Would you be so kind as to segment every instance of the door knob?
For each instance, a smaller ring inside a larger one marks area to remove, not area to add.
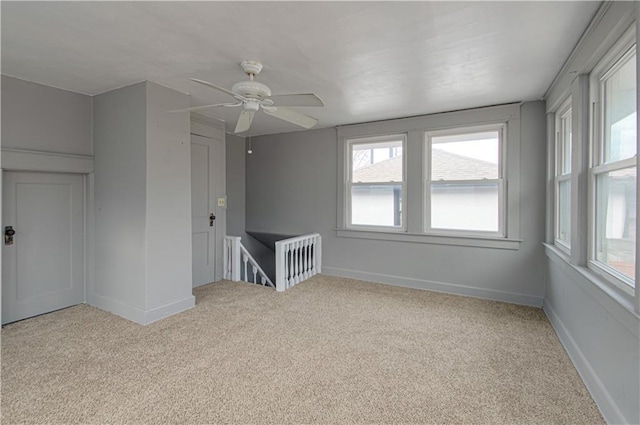
[[[13,245],[13,236],[15,235],[15,231],[12,226],[6,226],[5,228],[4,241],[5,245]]]
[[[212,212],[209,217],[210,225],[210,227],[213,227],[214,223],[214,221],[216,218],[214,214]]]

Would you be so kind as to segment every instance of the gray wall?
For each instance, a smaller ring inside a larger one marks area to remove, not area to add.
[[[624,308],[607,294],[562,260],[550,253],[550,259],[548,263],[548,281],[544,303],[544,308],[565,347],[590,391],[608,422],[613,423],[640,423],[640,346],[638,317],[628,309]]]
[[[94,98],[95,200],[95,237],[94,248],[95,258],[93,286],[89,290],[89,302],[96,305],[93,294],[133,308],[143,311],[145,307],[146,257],[146,117],[146,83],[143,82],[96,96]]]
[[[247,154],[245,139],[233,134],[226,134],[226,159],[227,205],[227,235],[234,236],[241,236],[243,244],[275,284],[275,258],[274,253],[250,236],[245,233],[246,225],[246,202],[245,198],[246,194],[245,188],[246,158],[253,156]]]
[[[94,273],[88,296],[89,303],[140,323],[148,323],[193,306],[191,270],[190,138],[189,120],[187,114],[166,114],[168,110],[189,107],[188,96],[149,82],[143,82],[94,97],[95,191]]]
[[[146,310],[154,309],[180,300],[192,298],[191,192],[190,123],[187,114],[168,114],[168,110],[190,107],[189,96],[147,81],[146,127],[146,248],[147,290]]]
[[[3,148],[21,149],[70,154],[92,155],[92,97],[14,78],[2,75],[2,93],[1,97],[2,117],[1,139]]]
[[[245,157],[246,153],[245,144],[245,139],[236,135],[230,134],[226,134],[226,182],[227,186],[226,190],[227,194],[227,234],[231,236],[245,236]]]
[[[522,243],[519,250],[510,250],[336,237],[337,215],[337,160],[338,154],[335,128],[260,137],[253,140],[254,154],[247,158],[247,182],[246,227],[249,230],[288,234],[321,233],[323,240],[323,273],[348,275],[381,282],[400,284],[422,288],[432,288],[435,281],[442,290],[454,292],[494,294],[499,298],[504,293],[536,300],[541,305],[544,289],[544,257],[541,244],[544,234],[545,168],[545,119],[543,102],[524,103],[521,109],[521,157],[527,159],[522,162],[520,172],[521,186],[520,213]]]
[[[633,302],[627,299],[585,267],[572,265],[570,258],[553,246],[553,233],[549,231],[546,266],[548,275],[544,305],[544,310],[607,422],[640,424],[640,317],[634,309]],[[554,112],[578,84],[577,75],[589,75],[594,67],[633,23],[635,18],[637,43],[640,42],[640,33],[637,28],[640,10],[637,2],[611,2],[600,8],[602,14],[594,19],[595,25],[587,31],[579,46],[558,76],[546,96],[550,122],[554,120]],[[586,257],[588,245],[586,232],[577,235],[573,231],[573,253],[575,258]],[[590,128],[588,121],[582,122],[574,118],[574,153],[579,151],[578,144],[583,142],[584,149],[588,149],[588,137],[582,139],[575,126]],[[550,165],[549,176],[549,228],[553,230],[553,169]],[[587,220],[584,202],[572,211],[573,226],[578,226],[578,218]],[[579,97],[574,89],[573,103],[574,115],[580,107]],[[550,128],[550,146],[553,146],[553,128]],[[549,164],[553,164],[553,148],[551,147]],[[636,243],[636,251],[640,253],[640,238]],[[582,246],[576,239],[581,236]],[[640,292],[634,301],[639,302]],[[575,186],[571,190],[578,193]]]

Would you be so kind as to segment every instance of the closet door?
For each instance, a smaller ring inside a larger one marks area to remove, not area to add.
[[[82,175],[70,174],[15,172],[5,172],[3,176],[3,229],[4,233],[3,248],[2,289],[2,323],[8,323],[78,304],[84,302],[84,200],[83,179]],[[16,233],[10,237],[11,229]]]

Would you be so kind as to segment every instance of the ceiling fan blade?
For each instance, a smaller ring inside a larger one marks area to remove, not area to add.
[[[230,95],[237,99],[243,101],[247,99],[245,97],[226,89],[218,86],[206,81],[193,78],[190,78],[190,80],[195,82],[206,86],[217,90]]]
[[[216,104],[199,106],[179,109],[167,111],[169,113],[176,113],[188,111],[194,111],[215,107],[232,107],[241,106],[242,102],[238,103],[230,103]]]
[[[325,105],[321,98],[316,95],[312,93],[306,93],[304,94],[273,95],[269,97],[276,105],[300,107],[321,107]]]
[[[286,121],[304,128],[309,129],[318,124],[318,120],[314,118],[296,111],[287,108],[281,107],[271,106],[269,107],[263,107],[264,112],[267,114]]]
[[[247,131],[250,127],[252,123],[254,117],[255,111],[247,110],[243,110],[240,115],[235,129],[233,133],[241,133]]]

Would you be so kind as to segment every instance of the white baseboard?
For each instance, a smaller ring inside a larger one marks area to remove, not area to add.
[[[398,286],[444,293],[466,296],[510,303],[541,308],[543,303],[543,298],[529,295],[512,293],[490,289],[479,288],[462,285],[410,278],[374,273],[323,266],[322,272],[327,275],[350,278]]]
[[[101,309],[112,313],[139,324],[146,325],[166,317],[182,312],[195,306],[195,297],[192,295],[180,300],[149,310],[143,310],[122,303],[114,299],[93,293],[89,293],[87,298],[88,304]]]
[[[598,376],[588,360],[574,340],[566,327],[551,305],[548,300],[544,300],[543,310],[548,318],[560,340],[565,350],[569,356],[584,383],[597,405],[606,422],[610,424],[619,424],[630,423],[625,418],[615,401],[606,388]]]
[[[145,324],[149,324],[156,321],[175,314],[185,311],[194,307],[195,305],[195,296],[191,295],[184,298],[156,308],[145,311]]]

